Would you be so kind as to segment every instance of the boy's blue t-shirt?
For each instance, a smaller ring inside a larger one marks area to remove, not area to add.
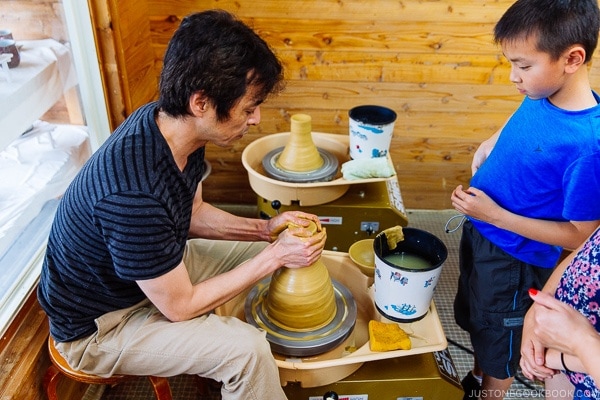
[[[493,150],[471,180],[471,186],[483,191],[502,207],[516,214],[532,218],[559,221],[586,221],[600,219],[600,105],[582,111],[568,111],[557,108],[546,99],[532,100],[526,97],[518,109],[504,127]],[[486,238],[517,259],[537,266],[549,268],[554,267],[560,255],[561,248],[535,241],[475,219],[471,219],[473,224]],[[596,100],[600,102],[599,96],[595,93]]]

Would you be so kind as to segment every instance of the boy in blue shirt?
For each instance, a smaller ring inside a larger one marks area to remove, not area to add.
[[[525,98],[520,106],[500,130],[482,144],[475,153],[472,165],[473,175],[469,188],[457,187],[451,197],[454,208],[468,217],[461,240],[460,277],[454,308],[457,324],[470,333],[476,363],[473,370],[463,381],[466,398],[503,398],[513,380],[519,364],[523,317],[532,302],[527,293],[530,287],[542,287],[556,265],[562,249],[575,249],[594,231],[600,221],[600,98],[590,87],[587,65],[597,44],[600,16],[596,0],[518,0],[504,14],[495,27],[494,38],[511,64],[510,79]]]

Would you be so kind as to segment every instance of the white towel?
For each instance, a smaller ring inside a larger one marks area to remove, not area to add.
[[[373,178],[387,178],[395,175],[395,171],[393,167],[390,163],[387,157],[377,157],[379,158],[360,159],[352,160],[344,163],[341,168],[344,179],[349,180],[353,180]]]

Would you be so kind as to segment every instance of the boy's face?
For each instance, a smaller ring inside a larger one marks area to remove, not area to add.
[[[509,60],[511,67],[510,79],[516,86],[520,93],[526,95],[532,99],[549,98],[554,94],[563,86],[566,76],[564,68],[566,59],[561,57],[557,60],[553,60],[549,54],[536,49],[537,37],[531,35],[531,37],[502,42],[501,44],[504,56]]]

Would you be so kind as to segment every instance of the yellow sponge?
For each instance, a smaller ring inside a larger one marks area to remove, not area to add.
[[[397,243],[404,240],[404,234],[401,226],[398,225],[396,226],[385,229],[382,233],[385,233],[387,241],[388,247],[390,250],[394,250],[397,246]]]
[[[368,325],[371,351],[386,351],[402,349],[403,350],[411,350],[411,340],[407,333],[395,323],[387,323],[371,320]]]

